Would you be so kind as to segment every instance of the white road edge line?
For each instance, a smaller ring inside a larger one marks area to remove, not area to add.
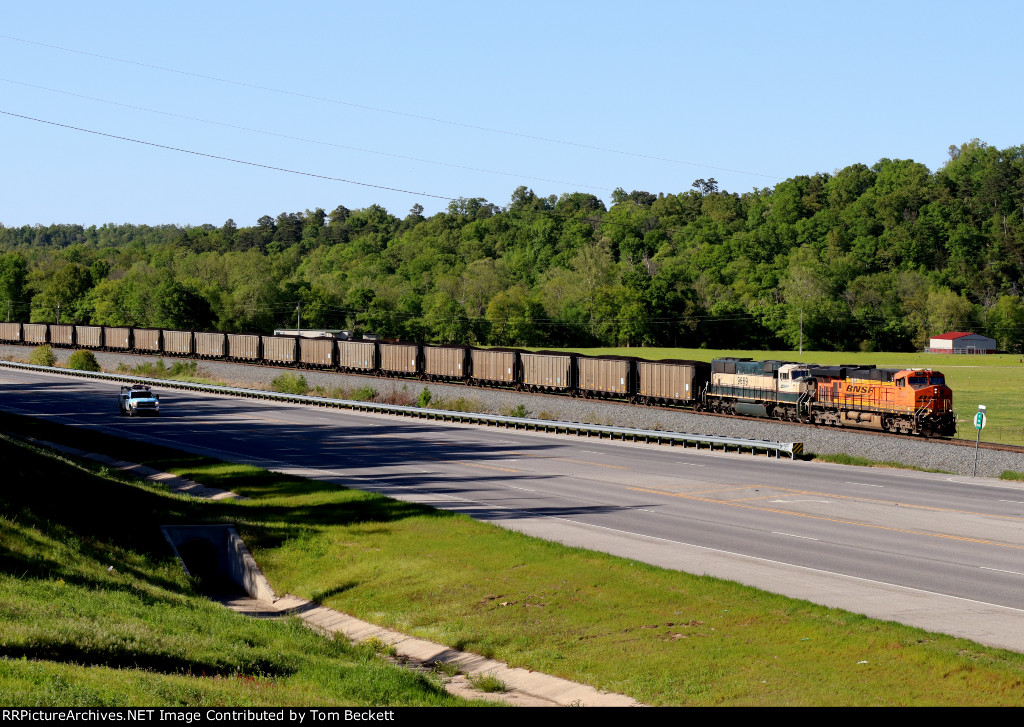
[[[709,552],[747,559],[753,561],[837,577],[853,581],[894,588],[904,591],[948,598],[963,602],[1024,614],[1024,609],[943,593],[867,578],[740,553],[639,533],[584,522],[559,516],[538,514],[525,510],[520,512],[529,512],[534,518],[557,520],[589,528],[611,532],[642,539],[690,547]],[[235,456],[240,455],[220,450],[204,447],[195,447],[191,451],[202,450]],[[154,437],[136,434],[136,438],[166,445],[166,440],[160,440]],[[78,424],[102,429],[111,429],[120,433],[122,431],[108,425],[97,425],[90,423],[80,422]],[[272,463],[266,459],[242,455],[246,460]],[[481,501],[473,501],[462,498],[448,497],[448,499],[464,501],[484,505]],[[311,472],[315,471],[326,472],[317,468],[301,468]],[[487,506],[496,509],[512,509],[489,504]],[[70,419],[73,415],[65,415],[55,415]],[[9,407],[16,410],[27,411],[16,407]],[[340,474],[328,473],[334,478]],[[413,488],[402,492],[417,491]],[[448,496],[433,495],[444,499]],[[263,466],[268,470],[276,467]],[[426,494],[435,494],[427,491],[422,491]]]

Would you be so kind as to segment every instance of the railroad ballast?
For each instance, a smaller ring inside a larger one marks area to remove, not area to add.
[[[644,405],[671,405],[724,414],[751,416],[837,427],[851,427],[931,437],[950,437],[957,431],[951,393],[941,372],[928,369],[879,369],[873,366],[821,366],[804,363],[727,358],[714,359],[711,363],[679,360],[650,361],[618,356],[592,356],[550,351],[533,352],[515,349],[480,349],[463,346],[435,346],[406,342],[255,335],[121,327],[45,324],[0,323],[0,342],[75,347],[99,350],[195,357],[462,383],[473,385],[623,400]]]

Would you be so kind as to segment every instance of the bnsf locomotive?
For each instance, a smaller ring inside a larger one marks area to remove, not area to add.
[[[944,437],[956,434],[956,420],[952,404],[952,392],[945,384],[944,375],[929,369],[920,370],[879,369],[873,366],[823,366],[775,361],[754,361],[735,359],[717,359],[712,362],[711,382],[705,400],[707,408],[716,412],[766,417],[831,426],[865,428],[897,433]]]
[[[870,366],[821,366],[791,362],[720,358],[711,363],[675,360],[649,361],[617,356],[587,356],[558,352],[491,349],[371,340],[339,340],[333,337],[263,335],[79,325],[0,323],[0,343],[43,344],[101,350],[205,358],[438,381],[458,381],[471,385],[624,400],[639,404],[679,406],[724,414],[752,416],[838,427],[852,427],[932,437],[950,437],[957,431],[951,392],[939,371],[880,369]]]

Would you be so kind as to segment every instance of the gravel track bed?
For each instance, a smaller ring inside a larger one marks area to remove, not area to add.
[[[198,361],[199,376],[242,387],[269,388],[272,380],[287,371],[304,376],[309,386],[354,389],[370,386],[378,392],[378,399],[389,403],[414,404],[422,389],[429,388],[432,395],[431,407],[507,415],[519,406],[525,407],[528,417],[606,425],[784,442],[804,442],[804,452],[818,454],[846,454],[965,475],[973,473],[975,453],[973,448],[906,437],[881,437],[845,430],[804,427],[769,421],[752,421],[618,403],[413,380],[401,380],[310,370],[283,369],[215,361]],[[997,477],[1004,471],[1024,472],[1024,453],[983,450],[979,453],[977,471],[978,476]],[[104,371],[115,372],[120,364],[132,366],[162,358],[169,367],[176,358],[97,352],[96,357]],[[23,346],[0,345],[0,358],[26,362],[31,349]],[[65,363],[72,350],[55,349],[58,362]]]

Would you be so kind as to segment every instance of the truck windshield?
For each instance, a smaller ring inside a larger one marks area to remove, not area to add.
[[[149,392],[131,392],[131,398],[135,398],[144,399],[153,398],[153,394]]]

